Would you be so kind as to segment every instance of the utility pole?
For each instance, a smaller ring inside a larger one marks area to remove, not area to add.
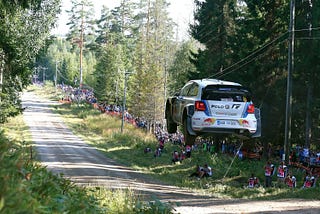
[[[312,122],[311,114],[312,108],[313,95],[314,75],[314,69],[310,66],[310,74],[308,75],[307,94],[307,100],[306,117],[306,121],[305,140],[305,147],[309,149],[310,145],[312,134],[311,126]],[[312,50],[313,46],[312,35],[312,1],[310,0],[308,2],[308,10],[306,19],[307,21],[309,31],[309,35],[308,35],[310,39],[308,44],[310,49],[308,50]],[[312,64],[310,62],[309,65],[310,65]]]
[[[59,61],[56,61],[56,63],[55,67],[56,65],[55,70],[55,87],[57,87],[57,81],[58,69],[58,65]]]
[[[4,52],[1,48],[0,53],[0,94],[2,93],[3,83],[3,78],[4,64],[5,66],[4,59]],[[1,97],[0,95],[0,103],[2,102]]]
[[[291,118],[292,96],[292,74],[294,67],[294,32],[295,26],[294,28],[295,18],[295,0],[291,0],[290,5],[290,15],[289,34],[289,38],[288,59],[288,68],[287,85],[286,106],[285,130],[284,151],[284,153],[282,159],[284,161],[288,161],[290,148],[291,144]]]
[[[125,72],[125,76],[124,87],[124,93],[123,100],[122,113],[121,128],[121,133],[123,133],[124,121],[125,114],[126,102],[126,98],[127,82],[127,75],[131,74],[131,72]]]
[[[46,76],[46,71],[45,73],[46,68],[40,67],[41,70],[42,68],[43,74],[43,84],[45,84]]]
[[[80,82],[79,80],[80,89],[82,88],[83,80],[83,41],[84,25],[84,6],[82,3],[81,16],[80,37],[79,45],[80,49]]]

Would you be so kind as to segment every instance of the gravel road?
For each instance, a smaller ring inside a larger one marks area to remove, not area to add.
[[[26,92],[22,94],[23,107],[25,108],[24,115],[25,122],[29,126],[38,156],[38,158],[47,168],[55,173],[63,173],[65,177],[70,179],[80,185],[104,186],[112,188],[130,188],[147,197],[154,195],[163,201],[181,202],[181,206],[175,208],[177,213],[187,214],[232,213],[310,213],[320,213],[320,201],[309,201],[294,199],[287,200],[270,201],[230,200],[214,198],[176,187],[163,184],[153,180],[144,174],[119,164],[97,150],[93,147],[88,145],[78,137],[64,124],[60,115],[53,113],[51,108],[55,105],[60,105],[56,102],[47,100],[38,96],[31,92]]]

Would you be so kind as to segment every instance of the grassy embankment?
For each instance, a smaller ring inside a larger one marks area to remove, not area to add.
[[[32,148],[31,137],[28,128],[24,123],[21,115],[10,119],[7,123],[0,126],[0,213],[5,213],[7,214],[16,213],[111,213],[170,213],[171,208],[169,204],[157,203],[147,203],[141,202],[137,195],[131,190],[118,190],[112,191],[107,189],[97,188],[86,188],[77,186],[60,176],[56,176],[49,172],[34,159],[35,152]]]
[[[175,165],[171,163],[171,152],[180,148],[176,145],[170,144],[165,144],[165,150],[160,157],[155,158],[152,153],[143,154],[144,147],[149,147],[154,150],[157,146],[157,142],[153,136],[128,124],[125,124],[123,133],[120,134],[121,120],[101,113],[87,104],[73,104],[71,105],[61,105],[55,108],[64,118],[69,127],[86,141],[101,150],[105,155],[114,159],[121,163],[143,172],[163,182],[178,186],[192,189],[212,195],[216,197],[233,198],[267,199],[290,198],[320,199],[319,190],[319,184],[316,188],[306,189],[301,189],[303,181],[304,172],[293,168],[289,170],[297,177],[297,188],[293,189],[281,186],[266,189],[262,187],[253,189],[244,188],[252,172],[259,178],[261,183],[264,184],[264,168],[265,161],[249,160],[240,160],[236,159],[231,166],[233,157],[228,155],[218,153],[212,154],[201,150],[193,152],[191,158],[187,159],[181,163]],[[196,164],[202,165],[207,162],[213,168],[214,174],[212,178],[206,178],[199,181],[188,176],[194,171]],[[280,161],[275,159],[275,165]],[[275,184],[276,178],[272,177]]]

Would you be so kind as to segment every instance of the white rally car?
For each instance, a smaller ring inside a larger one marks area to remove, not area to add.
[[[166,104],[166,111],[167,129],[169,133],[176,133],[178,124],[179,125],[183,126],[183,131],[186,144],[191,145],[194,143],[196,137],[202,135],[227,134],[233,134],[251,137],[261,137],[260,117],[260,113],[259,109],[255,108],[251,98],[251,94],[248,89],[247,89],[238,83],[213,79],[203,79],[201,80],[191,80],[176,94],[172,97],[168,98]]]

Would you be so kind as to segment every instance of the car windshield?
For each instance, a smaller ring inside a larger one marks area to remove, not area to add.
[[[209,85],[203,89],[201,99],[206,100],[226,101],[239,102],[247,102],[251,101],[251,94],[248,89],[245,88],[240,86],[220,85]]]

